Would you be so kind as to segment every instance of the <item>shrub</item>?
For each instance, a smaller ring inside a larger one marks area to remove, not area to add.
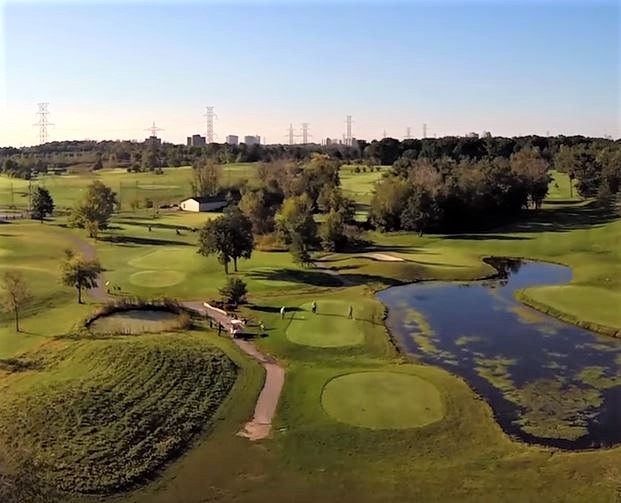
[[[232,277],[228,279],[227,284],[222,288],[219,291],[222,296],[225,303],[232,305],[238,305],[246,302],[247,290],[246,283],[241,279]]]

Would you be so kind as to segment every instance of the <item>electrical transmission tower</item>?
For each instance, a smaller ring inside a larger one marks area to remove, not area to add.
[[[383,135],[384,140],[387,136],[387,133],[385,129],[384,128],[382,135],[383,133]]]
[[[206,106],[206,112],[203,117],[206,117],[206,143],[213,143],[214,139],[214,118],[217,118],[217,114],[214,113],[214,106]]]
[[[49,112],[47,108],[49,104],[48,102],[42,102],[37,104],[38,106],[38,110],[37,114],[39,117],[39,121],[33,125],[35,126],[39,126],[39,141],[41,145],[47,142],[47,127],[54,125],[48,121]]]
[[[412,137],[411,132],[411,128],[409,125],[406,129],[406,132],[405,139],[411,139]]]
[[[346,134],[345,141],[346,145],[351,146],[352,144],[352,116],[347,114],[346,119]]]
[[[427,138],[427,124],[425,123],[423,123],[422,128],[423,134],[423,138]]]
[[[288,139],[289,145],[293,145],[295,143],[294,136],[295,138],[295,134],[293,124],[290,124],[288,131]]]
[[[162,131],[165,129],[160,128],[155,125],[155,121],[153,121],[152,126],[148,128],[145,128],[146,131],[150,131],[151,133],[151,137],[157,137],[157,133],[158,131]]]
[[[302,141],[303,145],[308,143],[308,137],[313,135],[309,135],[309,123],[302,123],[301,126],[302,126],[301,130]]]

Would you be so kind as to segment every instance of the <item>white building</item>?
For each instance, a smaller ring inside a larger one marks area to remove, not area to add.
[[[226,139],[226,143],[230,145],[238,145],[239,141],[239,137],[236,135],[227,135]]]
[[[195,212],[199,212],[218,211],[226,206],[226,201],[222,196],[204,197],[195,196],[184,200],[180,202],[179,206],[181,210]]]

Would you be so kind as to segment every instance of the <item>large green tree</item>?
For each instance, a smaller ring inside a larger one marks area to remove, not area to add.
[[[61,265],[61,280],[64,285],[76,288],[78,295],[78,303],[82,304],[82,290],[96,287],[98,283],[98,279],[99,275],[102,271],[102,267],[97,259],[86,259],[82,254],[77,254],[70,250],[65,250],[65,259]]]
[[[72,211],[69,221],[71,226],[81,228],[86,228],[89,232],[89,237],[96,237],[98,230],[107,228],[117,202],[116,193],[99,181],[95,181],[87,187],[87,191],[82,198],[76,205]]]
[[[45,188],[37,186],[32,196],[32,217],[38,219],[42,222],[45,216],[52,214],[54,210],[54,203],[49,191]]]
[[[251,221],[236,208],[213,220],[208,221],[200,231],[198,247],[198,253],[205,256],[216,255],[219,261],[224,266],[225,274],[229,274],[229,263],[233,261],[235,271],[237,271],[237,259],[242,258],[250,258],[254,245]]]

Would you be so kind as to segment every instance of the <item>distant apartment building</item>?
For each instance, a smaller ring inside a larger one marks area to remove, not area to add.
[[[206,145],[206,137],[202,136],[199,134],[194,134],[194,135],[187,137],[187,146],[190,147],[201,147]]]
[[[260,144],[260,136],[256,135],[252,135],[248,136],[244,136],[244,142],[247,146],[252,145],[256,145]]]
[[[144,141],[145,146],[153,147],[157,147],[161,146],[162,142],[161,139],[155,136],[151,136],[147,138]]]
[[[230,145],[238,145],[239,141],[239,137],[236,135],[227,135],[226,138],[226,143]]]

